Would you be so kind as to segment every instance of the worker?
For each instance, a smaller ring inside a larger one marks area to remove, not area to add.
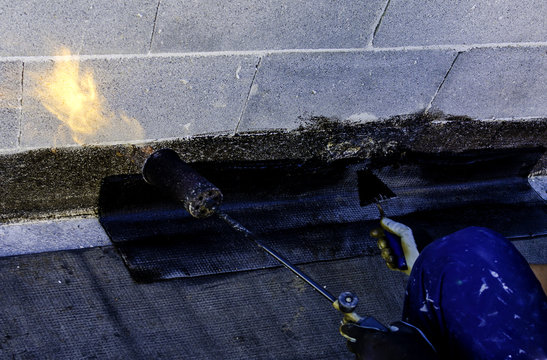
[[[411,228],[384,217],[380,222],[384,232],[388,231],[400,237],[408,268],[404,270],[409,276],[403,309],[402,322],[393,323],[389,332],[374,330],[352,323],[342,325],[340,331],[348,340],[348,347],[360,359],[467,359],[493,360],[512,359],[547,359],[547,297],[541,285],[528,263],[509,240],[488,228],[473,227],[464,229],[430,243],[419,253]],[[385,260],[389,268],[394,268],[393,255],[381,231],[375,231],[372,235],[377,237]]]

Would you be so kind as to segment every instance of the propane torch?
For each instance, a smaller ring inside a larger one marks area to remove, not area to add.
[[[196,218],[203,218],[215,215],[252,242],[309,285],[331,303],[334,308],[343,314],[342,323],[352,322],[358,323],[362,326],[380,331],[389,331],[386,327],[374,318],[370,316],[360,316],[355,311],[359,300],[356,295],[348,291],[343,292],[337,297],[332,294],[276,251],[263,243],[261,239],[248,229],[220,209],[223,197],[222,192],[208,180],[199,174],[181,159],[176,152],[170,149],[161,149],[150,155],[146,160],[143,166],[142,172],[145,182],[162,189],[181,202],[190,215]]]

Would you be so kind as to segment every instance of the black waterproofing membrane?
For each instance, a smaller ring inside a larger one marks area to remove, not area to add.
[[[351,360],[356,357],[346,349],[345,340],[338,332],[341,316],[326,300],[285,269],[279,268],[138,284],[133,281],[115,248],[107,247],[43,253],[0,258],[0,279],[2,286],[0,307],[0,359],[33,360],[52,359],[117,359],[137,360],[164,359],[265,359]],[[360,296],[359,313],[373,316],[385,323],[400,319],[405,286],[403,274],[388,270],[379,257],[366,257],[303,265],[303,269],[335,293],[351,290]]]
[[[293,263],[298,264],[379,254],[375,242],[368,234],[371,229],[378,226],[379,213],[375,204],[368,201],[378,184],[368,181],[370,172],[378,177],[396,196],[381,202],[387,216],[427,233],[430,238],[437,238],[468,226],[484,226],[494,229],[509,238],[527,238],[547,234],[547,205],[529,185],[527,177],[544,150],[535,148],[438,154],[408,153],[403,159],[375,165],[356,160],[322,161],[281,161],[196,163],[191,166],[221,189],[224,195],[222,210],[248,228]],[[100,222],[119,251],[133,278],[141,282],[270,268],[279,265],[251,241],[232,229],[216,216],[204,219],[196,219],[190,216],[179,203],[144,182],[140,174],[107,177],[102,184],[99,203]]]

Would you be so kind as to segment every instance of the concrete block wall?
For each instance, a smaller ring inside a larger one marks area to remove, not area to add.
[[[258,0],[223,1],[132,0],[122,2],[99,0],[88,2],[71,0],[39,1],[24,0],[16,1],[0,0],[0,152],[11,152],[75,144],[69,136],[58,136],[63,124],[47,111],[33,94],[40,75],[55,65],[55,51],[64,46],[80,55],[81,69],[93,70],[99,92],[112,114],[124,114],[139,121],[143,131],[137,135],[124,129],[92,138],[91,143],[121,143],[184,137],[209,133],[232,134],[258,130],[294,129],[311,116],[323,116],[358,122],[380,121],[394,115],[441,112],[484,120],[499,119],[506,121],[546,118],[547,108],[547,2],[540,0],[461,1],[373,0],[367,2],[318,0],[312,2],[281,0],[273,2]]]

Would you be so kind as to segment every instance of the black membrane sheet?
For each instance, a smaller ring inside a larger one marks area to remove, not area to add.
[[[225,198],[222,209],[256,234],[292,262],[297,264],[378,254],[374,240],[368,236],[369,230],[378,226],[379,212],[374,204],[360,206],[359,190],[370,192],[367,184],[358,181],[360,171],[366,169],[364,164],[349,160],[328,163],[320,161],[286,161],[210,163],[194,164],[194,168],[222,190]],[[387,215],[411,226],[423,228],[434,239],[467,226],[487,226],[510,238],[527,238],[547,233],[547,212],[545,203],[528,184],[527,175],[542,153],[543,149],[520,149],[514,150],[470,152],[455,154],[409,154],[403,161],[370,168],[397,196],[381,203]],[[140,175],[122,175],[105,178],[100,193],[100,222],[121,254],[133,278],[143,282],[182,277],[189,277],[274,267],[279,265],[255,245],[215,216],[202,220],[194,219],[184,211],[181,205],[145,183]]]
[[[345,339],[338,334],[341,315],[322,297],[288,271],[280,268],[146,283],[133,282],[114,247],[109,247],[34,254],[0,258],[0,280],[2,287],[0,308],[0,359],[33,360],[118,359],[138,360],[163,359],[309,359],[348,360],[356,358],[346,350]],[[360,296],[359,313],[374,316],[385,324],[400,318],[405,286],[404,275],[387,269],[380,256],[303,265],[303,269],[336,294],[346,290],[353,291]]]

